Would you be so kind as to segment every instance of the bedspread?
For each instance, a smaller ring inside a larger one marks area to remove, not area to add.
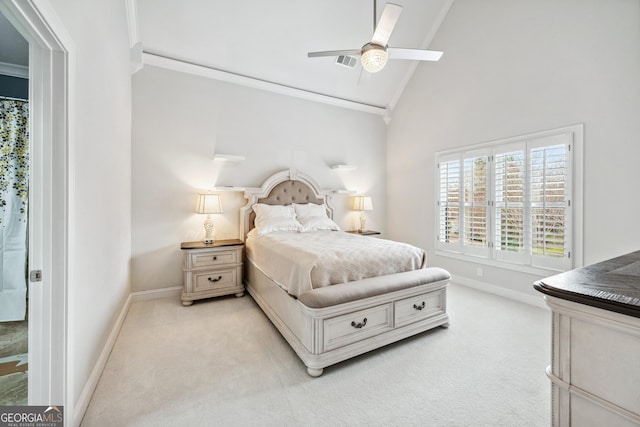
[[[291,295],[298,296],[311,289],[378,276],[418,269],[426,267],[426,254],[422,249],[404,243],[334,231],[316,231],[303,233],[283,231],[262,235],[249,236],[246,243],[247,257],[270,278],[288,291]]]

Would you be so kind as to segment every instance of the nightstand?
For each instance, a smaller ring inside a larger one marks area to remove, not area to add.
[[[381,233],[377,231],[371,230],[354,230],[350,231],[345,231],[348,233],[360,235],[365,236],[372,236],[381,235]]]
[[[244,287],[242,277],[242,253],[244,246],[243,241],[236,239],[230,240],[218,240],[211,244],[205,244],[201,241],[193,242],[183,242],[180,247],[183,252],[183,263],[184,281],[181,299],[184,306],[190,306],[194,300],[224,295],[234,294],[238,297],[244,296]]]

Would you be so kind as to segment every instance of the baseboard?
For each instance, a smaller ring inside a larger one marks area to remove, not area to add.
[[[143,291],[133,292],[131,294],[132,302],[174,297],[179,297],[183,288],[180,286],[172,287],[154,290]]]
[[[99,380],[106,365],[109,356],[118,336],[132,302],[132,294],[129,294],[116,320],[107,340],[78,400],[75,404],[75,409],[73,414],[72,425],[76,427],[80,425]]]
[[[544,301],[542,297],[539,298],[516,291],[476,280],[460,276],[452,276],[451,282],[457,284],[469,287],[474,289],[504,297],[510,299],[548,310],[549,308]]]
[[[102,373],[115,343],[130,307],[133,302],[180,296],[182,286],[154,290],[134,292],[129,294],[115,322],[107,340],[87,382],[80,397],[76,403],[72,421],[72,426],[79,426],[81,423]]]

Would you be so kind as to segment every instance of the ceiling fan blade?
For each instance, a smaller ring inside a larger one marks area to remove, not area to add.
[[[440,51],[427,50],[423,49],[399,48],[387,48],[387,51],[389,58],[394,59],[416,60],[427,61],[438,61],[444,53]]]
[[[342,55],[358,56],[359,57],[361,53],[361,49],[353,49],[349,50],[342,50],[326,51],[312,52],[308,52],[308,58],[317,57],[323,57],[332,56],[336,57]]]
[[[386,47],[388,43],[388,41],[395,26],[402,10],[402,6],[391,3],[387,3],[384,9],[376,27],[372,38],[371,43]]]

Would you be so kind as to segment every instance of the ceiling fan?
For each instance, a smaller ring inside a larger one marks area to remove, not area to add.
[[[371,73],[377,72],[384,68],[388,58],[395,59],[430,61],[438,61],[444,52],[421,49],[403,48],[394,48],[386,46],[402,10],[402,6],[391,3],[386,4],[379,21],[376,26],[376,0],[373,0],[373,10],[374,32],[371,41],[367,43],[359,49],[336,50],[332,51],[309,52],[307,57],[311,58],[315,57],[338,56],[343,55],[360,56],[362,66],[367,71]]]

